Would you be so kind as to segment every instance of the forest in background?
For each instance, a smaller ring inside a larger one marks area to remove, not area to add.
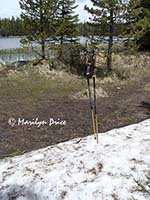
[[[26,27],[25,29],[25,24],[23,20],[19,17],[15,18],[16,17],[13,17],[9,18],[0,18],[0,36],[4,37],[13,36],[24,36],[28,34]],[[76,30],[77,28],[77,35],[80,36],[96,35],[103,36],[108,36],[108,25],[106,24],[94,26],[92,26],[87,22],[78,22],[77,25]],[[114,28],[114,34],[115,36],[119,36],[124,32],[126,25],[124,24],[119,23],[115,23]]]

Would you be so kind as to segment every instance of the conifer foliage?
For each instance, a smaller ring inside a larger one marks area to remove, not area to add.
[[[128,27],[129,27],[128,31],[130,35],[130,37],[134,38],[134,40],[138,46],[139,49],[144,50],[150,50],[150,1],[148,0],[130,0],[128,7],[127,18]]]
[[[36,42],[36,43],[40,44],[41,48],[41,55],[42,59],[45,59],[45,48],[47,39],[52,33],[53,27],[53,23],[54,13],[56,12],[57,4],[52,0],[20,0],[20,6],[22,10],[21,17],[24,20],[25,26],[28,32],[27,35],[26,39],[26,43]]]
[[[114,28],[115,23],[120,22],[118,21],[122,22],[124,17],[124,13],[126,9],[125,10],[126,5],[124,0],[91,0],[92,4],[93,2],[93,6],[94,7],[90,8],[87,6],[85,6],[85,10],[87,10],[91,15],[92,13],[92,17],[90,18],[92,23],[97,25],[98,24],[102,26],[105,25],[108,27],[108,31],[109,41],[108,45],[107,62],[107,67],[108,71],[111,71],[112,69],[112,48],[113,44]]]
[[[20,6],[22,10],[21,17],[24,20],[25,26],[27,30],[27,36],[25,41],[23,42],[32,44],[31,43],[35,42],[41,45],[41,58],[45,60],[46,51],[45,49],[48,41],[51,39],[59,40],[62,45],[66,37],[70,38],[74,36],[75,36],[75,23],[76,23],[78,19],[78,15],[74,15],[74,10],[77,6],[74,6],[75,0],[65,0],[67,1],[59,0],[20,0]]]
[[[56,20],[56,36],[58,41],[60,41],[60,44],[63,45],[63,44],[66,40],[67,39],[75,37],[77,34],[77,28],[78,16],[79,15],[75,14],[74,9],[78,6],[76,5],[75,4],[75,0],[59,0],[59,5],[56,14],[55,18]]]

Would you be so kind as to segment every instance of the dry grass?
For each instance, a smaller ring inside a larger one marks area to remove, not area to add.
[[[54,95],[61,96],[66,96],[70,95],[74,98],[87,98],[88,94],[86,89],[82,90],[83,88],[87,88],[87,83],[85,79],[76,75],[71,74],[64,70],[51,70],[50,62],[46,61],[42,61],[42,63],[36,64],[32,62],[18,67],[7,67],[3,65],[0,65],[0,73],[3,71],[7,71],[6,76],[0,76],[0,95],[13,96],[19,96],[29,99],[31,96],[33,100],[38,97],[48,92],[52,89],[54,91]],[[113,54],[113,68],[112,73],[108,76],[103,76],[97,79],[97,95],[101,97],[106,97],[107,95],[104,88],[116,86],[120,86],[125,84],[129,84],[129,82],[140,79],[142,77],[146,76],[150,76],[150,54],[146,53],[144,54],[126,55],[122,53],[118,54]],[[105,63],[106,59],[105,54],[101,53],[97,57],[97,64],[98,70],[105,71],[106,69]],[[145,86],[145,91],[150,91],[150,83]],[[6,68],[7,70],[3,69]]]
[[[0,96],[21,97],[25,99],[32,99],[33,101],[37,98],[49,92],[50,91],[55,92],[51,95],[62,96],[67,96],[74,92],[79,91],[81,87],[82,88],[84,84],[84,80],[76,75],[72,75],[64,71],[62,71],[50,70],[49,65],[38,65],[34,66],[30,63],[29,65],[25,65],[20,69],[16,68],[12,69],[8,69],[6,76],[4,76],[0,77]]]
[[[125,84],[129,81],[141,79],[139,78],[146,76],[150,76],[150,53],[137,53],[133,55],[126,55],[123,53],[113,54],[112,61],[112,72],[108,77],[106,74],[106,57],[104,53],[100,53],[97,57],[97,62],[98,74],[102,77],[100,82],[103,84],[112,84],[114,83]]]

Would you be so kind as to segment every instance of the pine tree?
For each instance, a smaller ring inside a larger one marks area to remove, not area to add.
[[[44,59],[45,59],[45,54],[46,54],[45,50],[46,44],[47,39],[54,34],[54,30],[53,23],[54,15],[57,9],[57,2],[53,0],[20,0],[19,2],[22,10],[21,17],[24,21],[26,30],[27,30],[27,34],[26,38],[25,43],[29,44],[33,44],[33,42],[34,42],[38,43],[41,47],[41,58]]]
[[[78,15],[74,14],[74,9],[78,6],[76,5],[75,4],[75,0],[58,0],[58,8],[56,13],[55,14],[55,18],[56,22],[55,27],[56,25],[56,40],[58,40],[59,41],[62,46],[66,40],[67,39],[75,37],[77,34],[77,29]]]
[[[127,20],[128,30],[130,37],[134,38],[135,43],[137,44],[139,49],[144,50],[149,50],[150,48],[150,1],[148,0],[130,0],[128,7]]]
[[[123,18],[125,10],[126,5],[124,0],[91,0],[91,3],[92,1],[94,7],[90,8],[86,6],[85,5],[85,10],[87,10],[91,15],[92,13],[91,21],[92,19],[91,23],[96,25],[98,24],[104,27],[106,24],[106,27],[108,27],[109,40],[108,44],[107,61],[107,70],[110,71],[112,70],[112,50],[113,44],[114,28],[115,22],[118,22],[123,20]]]

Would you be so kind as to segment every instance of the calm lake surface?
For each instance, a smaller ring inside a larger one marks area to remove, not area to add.
[[[5,49],[5,50],[8,49],[14,49],[22,47],[21,43],[20,42],[21,37],[0,37],[0,50]],[[85,37],[79,37],[79,40],[82,44],[86,42],[87,38]]]
[[[0,50],[5,49],[11,49],[20,48],[21,46],[20,39],[22,38],[18,37],[0,37]]]
[[[5,64],[7,63],[11,63],[19,61],[33,60],[34,59],[38,57],[34,54],[20,53],[19,54],[15,53],[9,54],[11,53],[5,54],[7,53],[3,54],[1,52],[0,57],[0,62]],[[11,49],[21,48],[22,46],[22,44],[20,42],[21,37],[0,37],[0,50],[4,50]],[[86,42],[87,38],[85,37],[79,37],[79,41],[83,44]]]
[[[34,54],[24,53],[0,53],[0,62],[4,64],[16,62],[21,61],[33,60],[34,59],[38,57]],[[22,48],[22,44],[20,42],[21,37],[0,37],[0,50],[12,50],[18,48]]]
[[[17,54],[18,53],[14,54],[10,54],[11,53],[7,54],[0,54],[0,63],[7,64],[14,63],[12,62],[24,61],[35,60],[33,59],[37,58],[37,56],[33,54],[29,54],[25,53],[27,54],[23,53],[25,54],[21,53]]]

